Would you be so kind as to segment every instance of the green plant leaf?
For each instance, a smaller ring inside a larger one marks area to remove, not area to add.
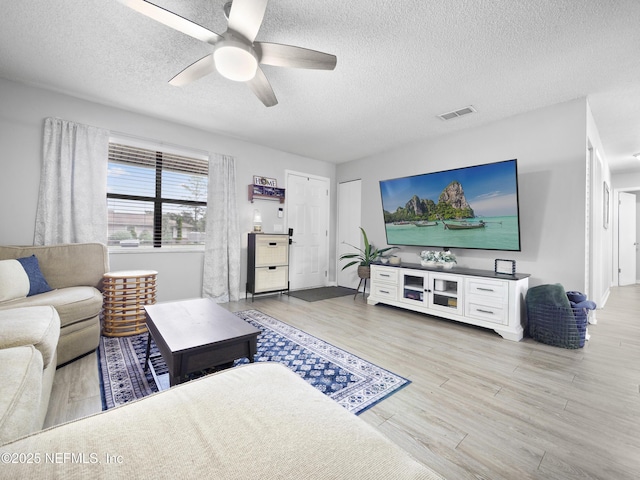
[[[361,263],[358,261],[353,261],[343,266],[341,270],[344,270],[349,267],[355,265],[356,265]]]
[[[365,230],[361,227],[359,227],[362,233],[363,239],[364,249],[362,249],[353,245],[346,243],[345,244],[355,249],[359,253],[348,253],[344,254],[339,257],[340,260],[357,259],[349,263],[342,267],[342,270],[354,265],[368,266],[373,262],[384,255],[385,253],[397,248],[399,247],[387,247],[380,249],[376,249],[369,241]]]

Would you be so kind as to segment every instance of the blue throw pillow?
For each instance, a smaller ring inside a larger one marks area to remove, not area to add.
[[[41,293],[44,293],[52,290],[40,270],[38,261],[36,256],[33,255],[29,257],[18,258],[17,260],[23,267],[29,279],[30,287],[29,293],[26,296],[30,296]]]

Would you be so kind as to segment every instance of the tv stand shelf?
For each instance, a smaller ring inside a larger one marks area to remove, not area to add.
[[[523,328],[525,312],[524,299],[528,286],[528,274],[502,275],[492,271],[463,268],[446,269],[435,267],[424,267],[418,264],[405,264],[400,266],[382,265],[371,265],[371,292],[367,301],[371,306],[381,303],[491,329],[507,340],[520,341],[523,337]]]

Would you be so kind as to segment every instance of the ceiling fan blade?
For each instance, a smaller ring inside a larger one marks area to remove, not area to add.
[[[274,66],[326,70],[333,70],[337,62],[337,56],[300,47],[266,42],[256,42],[254,46],[259,58],[260,63]]]
[[[174,86],[183,86],[199,79],[213,72],[215,69],[213,54],[209,54],[195,62],[184,69],[170,80],[169,83]]]
[[[255,95],[259,98],[266,107],[270,107],[276,105],[278,102],[271,86],[262,69],[258,67],[255,77],[247,82],[246,82]]]
[[[187,19],[145,0],[118,0],[119,2],[140,13],[156,21],[192,37],[208,43],[213,44],[222,38],[221,36]]]
[[[228,25],[229,30],[237,33],[252,43],[255,39],[262,23],[268,0],[233,0],[229,16]]]

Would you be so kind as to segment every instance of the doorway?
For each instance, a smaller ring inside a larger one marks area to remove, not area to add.
[[[636,207],[637,198],[636,195],[628,192],[620,192],[618,197],[618,284],[621,286],[636,284],[637,241],[636,222],[637,218]]]
[[[361,233],[359,227],[361,223],[361,180],[354,180],[338,184],[338,213],[337,258],[339,259],[342,254],[354,252],[352,246],[362,247]],[[343,271],[342,268],[346,261],[340,262],[338,259],[337,266],[337,284],[344,287],[356,289],[359,283],[359,278],[357,274],[357,268],[351,267]]]
[[[286,171],[286,197],[287,227],[293,230],[289,264],[289,275],[290,289],[295,290],[326,286],[328,281],[329,243],[330,179],[309,174],[290,171]]]

